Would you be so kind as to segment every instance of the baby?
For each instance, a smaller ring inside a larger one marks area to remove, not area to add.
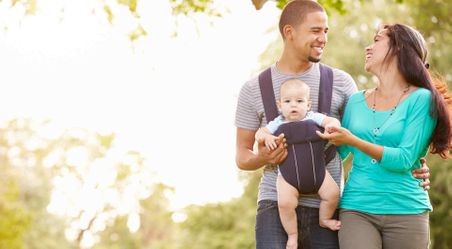
[[[280,100],[276,102],[281,115],[268,123],[266,127],[260,129],[256,132],[255,139],[259,142],[264,142],[266,147],[271,151],[277,147],[276,141],[277,137],[273,135],[281,125],[290,122],[312,120],[318,125],[325,128],[326,132],[332,127],[340,127],[341,125],[338,120],[320,113],[309,111],[311,106],[310,99],[310,91],[309,86],[299,79],[294,78],[285,81],[281,84],[280,91]],[[295,210],[298,205],[299,193],[299,185],[295,186],[287,181],[287,175],[286,177],[280,167],[277,180],[278,204],[280,218],[283,226],[288,235],[287,249],[297,248],[298,244],[297,218]],[[332,218],[337,207],[339,196],[339,187],[326,169],[321,175],[325,179],[320,179],[322,182],[318,192],[321,200],[319,212],[319,222],[320,226],[334,230],[339,230],[341,222]],[[299,174],[298,179],[304,178]],[[284,165],[285,168],[293,165]],[[305,157],[300,160],[308,160]],[[298,170],[295,172],[300,172],[304,170]],[[292,167],[300,167],[297,165]]]

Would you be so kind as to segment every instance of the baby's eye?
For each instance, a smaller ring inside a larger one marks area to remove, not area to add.
[[[297,100],[298,103],[302,103],[306,102],[302,99]]]
[[[284,100],[284,103],[290,103],[290,100]]]

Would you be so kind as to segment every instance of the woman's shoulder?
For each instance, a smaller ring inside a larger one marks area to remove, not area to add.
[[[432,93],[431,90],[424,88],[420,87],[416,89],[415,89],[412,94],[414,94],[418,96],[425,96],[430,97]]]
[[[347,101],[350,103],[360,102],[364,100],[365,90],[361,90],[357,92],[356,92],[350,96],[349,100]]]
[[[409,97],[411,97],[411,101],[416,102],[422,101],[423,102],[430,102],[431,97],[432,93],[431,90],[425,88],[419,87],[414,90],[411,93]]]

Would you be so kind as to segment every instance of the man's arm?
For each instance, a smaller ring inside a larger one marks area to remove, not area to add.
[[[420,160],[421,164],[421,168],[413,170],[412,173],[413,177],[417,178],[418,179],[424,179],[424,181],[420,183],[420,186],[424,188],[424,190],[429,190],[430,188],[430,183],[429,176],[430,178],[429,168],[426,163],[426,159],[425,158],[421,158]]]
[[[236,141],[236,163],[239,168],[243,170],[256,170],[267,164],[275,164],[279,163],[284,160],[287,155],[287,151],[285,148],[285,140],[283,134],[279,135],[277,141],[276,139],[277,148],[271,151],[266,148],[263,141],[258,142],[257,152],[253,152],[253,146],[255,142],[255,131],[241,128],[237,128]]]

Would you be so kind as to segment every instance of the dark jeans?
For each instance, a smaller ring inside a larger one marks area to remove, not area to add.
[[[256,239],[256,249],[286,249],[287,235],[281,223],[279,215],[277,201],[263,200],[258,203],[256,219],[255,233]],[[339,249],[338,238],[338,233],[324,228],[320,227],[319,222],[319,209],[299,206],[296,208],[298,224],[298,240],[299,248],[306,249]]]

